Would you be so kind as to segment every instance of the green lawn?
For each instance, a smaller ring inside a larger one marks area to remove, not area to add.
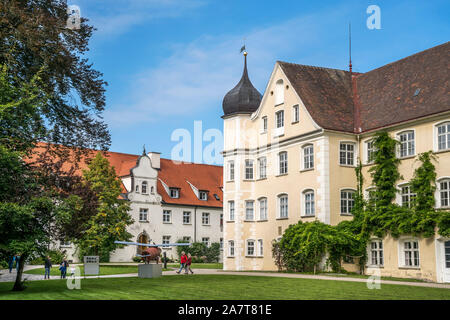
[[[141,300],[164,299],[175,300],[198,299],[218,300],[227,299],[235,300],[248,299],[276,300],[281,299],[410,299],[450,299],[450,290],[446,289],[382,284],[379,290],[368,290],[365,283],[338,281],[267,277],[227,275],[174,275],[153,279],[127,278],[90,279],[81,279],[81,290],[67,290],[65,280],[32,281],[27,283],[27,289],[22,292],[11,292],[12,283],[0,283],[0,300],[13,299],[47,299],[51,300],[60,299],[130,299]]]
[[[117,265],[119,266],[110,265],[112,266],[104,266],[100,265],[100,275],[124,274],[134,273],[138,273],[138,269],[137,265],[135,266],[126,266],[128,265],[123,266]],[[37,268],[39,269],[34,269],[23,272],[26,274],[37,274],[44,275],[45,271],[44,268]],[[51,271],[51,275],[56,276],[60,276],[60,272],[57,265],[56,267],[52,267]],[[83,275],[84,270],[84,266],[79,266],[80,268],[81,275]],[[70,266],[68,271],[67,269],[67,274],[70,274]]]

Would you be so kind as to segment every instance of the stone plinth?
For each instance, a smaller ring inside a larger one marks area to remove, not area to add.
[[[141,278],[154,278],[161,277],[162,275],[162,264],[139,264],[138,267],[138,277]]]

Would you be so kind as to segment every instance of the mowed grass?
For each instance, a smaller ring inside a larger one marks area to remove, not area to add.
[[[101,275],[125,274],[135,273],[139,272],[138,271],[138,266],[103,266],[101,264],[99,270]],[[28,270],[23,273],[27,274],[31,274],[44,275],[46,270],[43,268],[36,269]],[[61,273],[59,269],[59,265],[51,268],[50,274],[53,276],[60,276]],[[79,265],[81,275],[84,275],[84,267]],[[67,275],[71,274],[70,265],[67,271]]]
[[[361,299],[415,299],[419,300],[430,299],[450,299],[450,290],[446,289],[399,285],[393,285],[381,284],[381,289],[368,289],[365,283],[339,281],[249,276],[227,275],[173,275],[155,279],[123,278],[88,279],[81,280],[81,290],[69,290],[66,286],[66,281],[62,280],[32,281],[26,283],[27,289],[22,292],[11,292],[12,283],[0,283],[0,300],[12,299],[16,300],[35,299],[54,300],[83,299],[96,300],[124,299],[145,300],[185,300],[189,299],[212,300],[220,300],[225,299],[236,300],[249,299],[275,300],[284,299],[291,300],[314,299],[318,300]]]

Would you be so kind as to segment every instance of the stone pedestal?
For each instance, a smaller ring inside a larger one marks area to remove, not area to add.
[[[154,278],[161,277],[162,275],[162,264],[139,264],[138,267],[138,277],[141,278]]]

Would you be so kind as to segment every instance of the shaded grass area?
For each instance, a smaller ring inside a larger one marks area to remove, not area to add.
[[[103,266],[101,264],[99,270],[101,275],[125,274],[133,273],[137,273],[138,271],[138,267],[136,266]],[[33,274],[44,275],[45,273],[45,269],[43,268],[37,268],[39,269],[34,269],[25,271],[24,273],[27,274]],[[61,273],[59,269],[58,270],[59,266],[56,266],[51,268],[51,275],[54,276],[60,276]],[[81,274],[82,275],[84,275],[84,268],[83,266],[79,266]],[[68,270],[67,269],[67,274],[70,274],[70,266]]]
[[[194,269],[223,269],[223,264],[221,263],[192,263],[191,268]],[[167,264],[167,267],[175,268],[179,268],[180,266],[180,264],[170,263],[171,264]]]
[[[22,292],[11,292],[12,283],[0,283],[0,300],[12,299],[21,300],[44,299],[57,300],[78,299],[101,300],[120,299],[153,300],[157,299],[178,300],[194,299],[209,300],[218,300],[229,299],[234,300],[249,299],[275,300],[282,299],[292,300],[303,299],[329,300],[350,299],[415,299],[419,300],[432,299],[450,300],[450,290],[448,289],[382,284],[379,290],[366,288],[366,283],[339,281],[249,276],[225,275],[182,275],[178,276],[167,276],[151,279],[129,278],[85,279],[81,280],[81,290],[68,290],[64,280],[37,281],[27,282],[27,289]]]

